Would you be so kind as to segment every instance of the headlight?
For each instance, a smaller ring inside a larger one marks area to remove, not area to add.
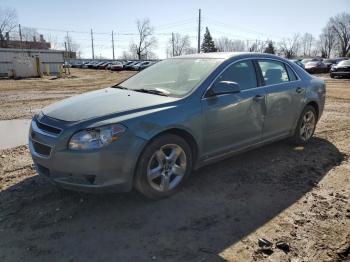
[[[120,124],[112,124],[114,125],[109,125],[96,128],[83,130],[76,133],[72,136],[69,142],[69,149],[74,150],[82,150],[97,149],[107,145],[115,141],[126,131],[126,127]]]

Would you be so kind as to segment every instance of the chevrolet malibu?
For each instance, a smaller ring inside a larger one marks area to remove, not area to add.
[[[87,93],[61,101],[45,108],[33,118],[30,129],[29,146],[37,172],[58,186],[67,189],[91,192],[115,192],[128,191],[135,188],[146,196],[154,199],[167,197],[175,193],[182,187],[192,170],[238,153],[282,139],[291,138],[296,144],[305,145],[313,135],[316,125],[323,111],[325,100],[325,85],[323,81],[310,75],[297,65],[285,59],[273,55],[254,53],[209,53],[183,56],[162,61],[124,81],[108,88]]]

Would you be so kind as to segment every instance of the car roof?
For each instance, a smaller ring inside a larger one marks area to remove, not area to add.
[[[183,59],[187,58],[196,59],[222,59],[226,60],[237,57],[249,58],[250,57],[254,58],[258,57],[265,58],[278,58],[283,60],[284,59],[280,57],[275,55],[263,53],[253,52],[215,52],[211,53],[203,53],[195,54],[185,55],[174,57],[174,59]]]

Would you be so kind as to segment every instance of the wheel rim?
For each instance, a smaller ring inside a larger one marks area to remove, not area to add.
[[[313,134],[315,129],[316,121],[314,113],[311,111],[307,111],[304,115],[302,121],[300,129],[300,137],[305,141],[309,140]]]
[[[156,190],[162,192],[166,192],[171,190],[175,188],[182,180],[186,172],[187,164],[187,160],[186,155],[184,151],[179,145],[173,144],[168,144],[163,146],[154,153],[151,158],[148,165],[147,172],[147,179],[150,185]]]

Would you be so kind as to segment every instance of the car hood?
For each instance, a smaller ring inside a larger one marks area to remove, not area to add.
[[[126,114],[133,109],[133,112],[147,110],[177,100],[177,98],[156,95],[114,88],[107,88],[72,97],[53,104],[47,107],[42,110],[43,114],[56,119],[72,122],[73,121],[79,121],[112,114],[124,112]]]

